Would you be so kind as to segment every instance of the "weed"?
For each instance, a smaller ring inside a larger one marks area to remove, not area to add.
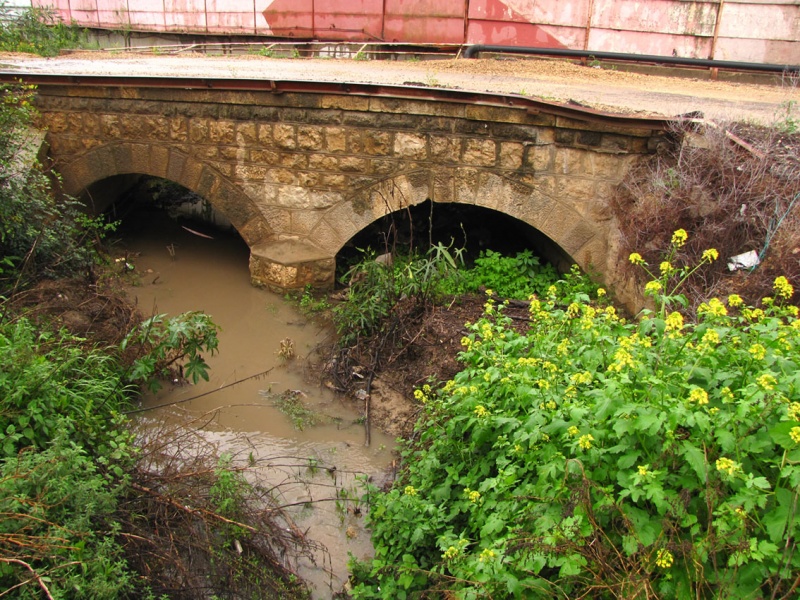
[[[794,509],[800,497],[800,404],[796,400],[793,366],[800,358],[798,307],[785,304],[795,291],[783,276],[774,280],[774,298],[755,309],[736,296],[703,302],[695,324],[676,311],[687,302],[677,291],[715,261],[718,252],[708,247],[699,263],[683,262],[681,251],[693,241],[679,229],[647,288],[658,308],[638,321],[623,321],[612,308],[595,301],[566,303],[556,289],[542,299],[531,299],[529,329],[522,333],[490,294],[481,320],[468,326],[460,357],[464,369],[437,391],[429,393],[416,436],[403,450],[404,469],[389,492],[372,494],[368,518],[377,552],[371,565],[353,565],[354,598],[432,596],[444,592],[465,597],[664,597],[791,597],[800,567],[800,522]],[[621,591],[620,582],[634,580],[638,591]],[[639,268],[646,265],[637,253],[630,260]]]
[[[282,393],[277,395],[262,391],[262,396],[269,397],[272,401],[273,405],[281,412],[288,417],[295,429],[302,431],[309,427],[311,427],[331,421],[328,417],[317,412],[310,410],[304,405],[302,400],[305,395],[298,390],[287,390]]]

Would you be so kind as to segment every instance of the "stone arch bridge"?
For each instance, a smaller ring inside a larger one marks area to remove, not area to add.
[[[76,196],[96,182],[118,175],[141,174],[174,181],[206,199],[233,224],[251,249],[250,268],[253,283],[274,288],[323,287],[334,283],[335,255],[352,236],[387,213],[426,201],[475,205],[503,212],[538,229],[583,269],[598,272],[608,285],[614,283],[617,262],[613,221],[607,201],[633,163],[663,143],[668,121],[607,115],[576,106],[548,103],[525,97],[427,87],[285,81],[171,78],[26,75],[24,81],[38,85],[37,105],[53,165],[60,174],[64,193]]]

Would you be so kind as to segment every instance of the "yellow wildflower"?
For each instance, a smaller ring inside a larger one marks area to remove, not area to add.
[[[456,557],[458,553],[458,549],[457,548],[453,546],[449,546],[446,551],[442,554],[442,558],[445,560],[451,560]]]
[[[762,344],[757,343],[752,345],[751,345],[748,351],[754,359],[759,360],[763,360],[766,355],[766,349]]]
[[[659,268],[662,275],[671,273],[672,272],[674,268],[669,261],[662,261],[660,264]]]
[[[417,491],[414,487],[409,485],[410,486],[406,486],[404,490],[404,494],[408,496],[415,496],[417,495]]]
[[[667,331],[679,330],[683,327],[684,323],[684,319],[681,313],[673,311],[665,319],[666,323],[666,327]]]
[[[639,265],[645,264],[645,262],[641,255],[638,253],[631,253],[629,257],[629,260],[632,264]]]
[[[703,389],[698,387],[694,387],[690,392],[689,397],[689,402],[695,402],[699,405],[704,405],[709,403],[707,392]]]
[[[800,444],[800,427],[792,427],[791,431],[789,431],[789,436],[795,444]]]
[[[479,561],[481,562],[485,562],[492,559],[496,556],[496,553],[492,550],[488,549],[484,549],[481,553],[479,557]]]
[[[645,293],[650,295],[654,295],[661,291],[662,287],[661,282],[653,280],[647,283],[644,289]]]
[[[480,500],[481,496],[480,492],[475,490],[471,490],[470,488],[464,488],[464,494],[472,503],[476,503]]]
[[[791,438],[796,444],[800,444],[800,426],[796,426],[791,429],[789,434]]]
[[[791,298],[794,293],[793,286],[788,282],[787,278],[783,276],[780,276],[775,279],[773,286],[778,296],[779,296],[785,299]]]
[[[601,297],[605,296],[607,292],[606,291],[604,288],[598,288],[597,292],[597,296],[600,297]]]
[[[698,313],[701,314],[707,313],[713,316],[723,316],[727,315],[727,310],[723,303],[717,298],[711,298],[708,303],[702,303],[698,308]]]
[[[740,469],[740,465],[737,463],[726,457],[722,457],[716,460],[716,469],[722,473],[726,473],[731,476]]]
[[[686,242],[688,238],[687,232],[683,229],[677,229],[673,234],[671,241],[671,243],[678,247],[682,247]]]
[[[759,376],[756,381],[763,389],[768,391],[774,389],[777,382],[774,376],[768,373],[766,373]]]
[[[728,296],[728,302],[729,306],[733,307],[737,307],[742,305],[743,304],[743,300],[742,299],[739,295],[735,294],[732,294]]]
[[[593,436],[590,434],[585,434],[580,437],[578,442],[581,449],[586,450],[590,449],[594,440]]]
[[[573,425],[568,428],[567,433],[572,436],[575,436],[579,434],[579,429],[575,426]]]
[[[474,409],[474,413],[477,417],[482,418],[487,416],[490,414],[488,410],[483,406],[479,405]]]
[[[712,248],[704,251],[702,255],[701,260],[705,262],[713,262],[719,258],[719,253],[716,249]]]
[[[639,465],[637,468],[638,474],[643,477],[647,476],[649,473],[648,469],[649,465]]]
[[[671,552],[667,550],[663,549],[659,549],[657,553],[656,560],[656,565],[661,568],[664,569],[670,568],[674,562],[674,558]]]
[[[792,402],[789,406],[787,412],[789,418],[796,421],[800,421],[800,403],[796,402]]]

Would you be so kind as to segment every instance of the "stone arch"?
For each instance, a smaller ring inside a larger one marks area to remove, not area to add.
[[[120,175],[139,174],[166,179],[179,184],[209,201],[213,207],[227,218],[251,248],[272,238],[273,230],[253,200],[212,167],[175,148],[123,142],[99,146],[69,162],[59,162],[58,168],[61,178],[63,193],[76,196],[91,185],[106,178]]]
[[[585,271],[606,263],[608,233],[599,225],[590,221],[567,202],[547,192],[537,185],[524,184],[488,171],[473,169],[454,168],[447,170],[412,172],[388,178],[353,193],[343,202],[327,212],[312,232],[312,237],[322,249],[334,256],[357,233],[375,221],[392,212],[430,200],[434,202],[469,204],[502,212],[527,224],[544,234]]]

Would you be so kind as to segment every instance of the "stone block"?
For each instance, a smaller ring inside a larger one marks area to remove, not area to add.
[[[368,167],[368,161],[362,158],[351,156],[346,156],[339,159],[338,170],[344,173],[352,172],[365,173]]]
[[[257,138],[259,143],[263,145],[272,145],[273,141],[273,124],[257,123]]]
[[[111,115],[105,114],[101,116],[101,125],[104,137],[108,139],[119,139],[121,132],[120,121],[118,115]]]
[[[255,123],[250,122],[246,123],[236,123],[236,143],[239,145],[252,145],[256,143],[258,139],[257,126]]]
[[[495,165],[497,157],[497,147],[495,142],[490,139],[467,139],[464,143],[464,150],[462,156],[462,161],[464,165],[490,167]]]
[[[278,155],[276,162],[276,164],[284,168],[297,169],[304,169],[309,168],[309,161],[311,157],[318,156],[314,154],[309,155],[289,152],[285,152]]]
[[[369,97],[345,95],[324,95],[320,98],[319,107],[326,109],[339,109],[347,111],[352,111],[365,112],[369,110]]]
[[[391,150],[393,146],[393,134],[385,131],[373,130],[365,130],[361,136],[363,144],[363,152],[369,155],[376,156],[387,156],[391,154]],[[359,150],[350,150],[357,153]]]
[[[405,133],[396,133],[394,141],[394,153],[397,157],[416,159],[423,159],[427,157],[427,141],[424,135]]]
[[[584,175],[588,173],[587,162],[587,151],[571,148],[557,147],[555,151],[554,172],[567,175]]]
[[[317,151],[322,151],[324,143],[323,133],[318,127],[302,126],[297,126],[297,147],[302,150]]]
[[[327,171],[338,171],[339,158],[335,156],[320,154],[313,154],[308,157],[308,168]]]
[[[189,141],[194,144],[201,144],[210,142],[209,125],[209,121],[206,119],[191,119],[189,122]]]
[[[249,181],[263,181],[267,179],[269,171],[269,167],[261,165],[247,165],[239,164],[234,167],[234,176],[240,180]]]
[[[504,169],[519,169],[523,167],[523,158],[525,149],[522,143],[514,142],[504,142],[500,144],[499,159],[499,166]]]
[[[550,145],[544,146],[536,145],[538,146],[529,146],[525,148],[524,166],[528,168],[532,169],[536,172],[550,172],[554,170],[555,147]]]
[[[431,135],[429,139],[431,158],[438,162],[447,163],[458,163],[460,156],[462,139],[449,136],[443,136]]]
[[[236,124],[232,121],[223,120],[221,121],[210,121],[208,130],[209,140],[212,143],[232,144],[236,143]]]
[[[150,169],[147,173],[157,177],[165,178],[166,176],[169,159],[169,147],[158,145],[149,145],[149,157]]]
[[[282,155],[275,151],[263,149],[251,149],[249,152],[249,160],[254,163],[271,165],[280,163]]]
[[[184,178],[184,171],[187,165],[187,157],[185,154],[172,150],[169,154],[167,162],[166,173],[166,179],[176,182],[187,187],[188,189],[193,190],[193,186],[187,184]]]
[[[325,149],[329,152],[346,152],[347,144],[346,130],[341,127],[327,127],[324,129]]]
[[[280,123],[273,126],[273,141],[278,148],[289,150],[293,150],[297,148],[296,133],[296,126]]]
[[[169,140],[180,142],[184,142],[189,140],[189,121],[184,118],[174,117],[169,120]]]
[[[484,105],[465,105],[465,116],[469,119],[484,122],[492,122],[497,121],[509,123],[516,123],[520,124],[527,123],[528,119],[528,115],[526,110],[522,108],[507,108]]]
[[[267,171],[263,179],[269,183],[284,185],[296,185],[297,181],[297,175],[292,169],[276,168],[272,168]]]

